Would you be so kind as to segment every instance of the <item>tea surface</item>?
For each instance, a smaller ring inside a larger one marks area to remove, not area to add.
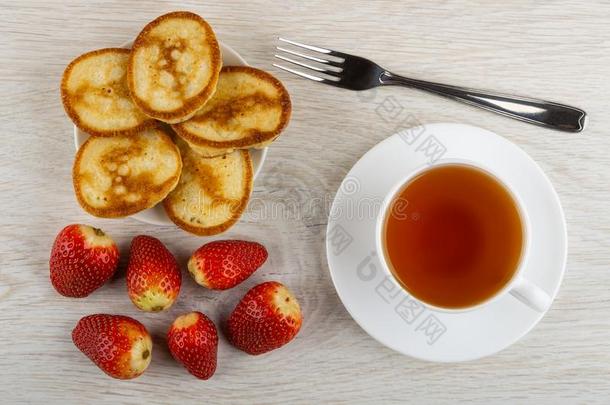
[[[385,220],[384,232],[386,255],[392,272],[411,295],[425,302],[439,307],[452,308],[464,308],[478,304],[493,296],[511,280],[520,262],[524,242],[523,227],[519,210],[510,192],[490,174],[472,166],[452,164],[435,167],[426,171],[409,181],[397,195]]]

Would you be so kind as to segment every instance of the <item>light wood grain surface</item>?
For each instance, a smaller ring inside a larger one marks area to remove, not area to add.
[[[371,1],[310,0],[260,1],[17,1],[1,0],[0,5],[0,207],[0,403],[285,403],[447,403],[455,401],[529,403],[602,403],[610,398],[610,203],[610,79],[610,4],[606,1]],[[184,263],[193,249],[209,239],[195,238],[173,227],[154,227],[131,220],[100,220],[83,213],[73,196],[70,171],[74,153],[71,124],[60,105],[58,86],[63,67],[74,57],[91,49],[119,45],[131,39],[150,18],[178,8],[198,12],[212,24],[220,39],[236,49],[250,64],[272,71],[289,87],[295,111],[289,129],[273,146],[253,194],[258,204],[223,237],[256,239],[269,247],[270,259],[251,279],[233,290],[215,294],[198,287],[186,274],[179,302],[164,314],[140,314],[128,299],[122,275],[84,300],[59,297],[48,282],[48,255],[53,238],[65,224],[79,222],[101,226],[113,236],[125,254],[131,237],[141,233],[158,236]],[[324,238],[328,204],[308,205],[313,199],[330,200],[346,172],[364,152],[395,131],[398,122],[379,115],[379,105],[390,97],[420,122],[456,122],[477,125],[499,133],[520,146],[542,166],[557,189],[567,216],[570,246],[567,273],[557,300],[542,322],[520,342],[494,356],[470,363],[447,365],[416,361],[383,347],[361,330],[346,312],[333,289],[325,258]],[[274,42],[279,35],[367,56],[392,70],[415,77],[549,99],[581,107],[590,114],[589,127],[577,136],[541,129],[412,90],[393,88],[358,94],[298,80],[271,67]],[[271,354],[251,358],[220,341],[218,373],[209,382],[196,381],[171,359],[163,338],[175,316],[196,308],[219,322],[245,291],[259,281],[277,278],[292,288],[303,304],[305,323],[295,342]],[[135,316],[151,330],[155,344],[152,364],[142,377],[128,382],[108,379],[73,346],[69,333],[80,317],[97,311]]]

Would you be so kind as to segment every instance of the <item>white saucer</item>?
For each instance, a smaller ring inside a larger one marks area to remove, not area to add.
[[[135,214],[130,217],[149,224],[158,225],[174,225],[166,214],[161,204],[159,204],[154,207]],[[228,66],[247,66],[247,63],[237,52],[227,45],[219,41],[220,46],[223,59],[223,65]],[[261,170],[266,157],[268,148],[266,147],[261,149],[250,149],[249,151],[253,166],[253,176],[255,180]],[[89,137],[89,135],[74,126],[74,140],[76,151]],[[134,42],[130,41],[122,45],[123,48],[130,48]]]
[[[522,275],[540,287],[554,300],[563,278],[567,254],[567,237],[565,220],[558,196],[542,169],[522,150],[502,137],[483,129],[459,124],[432,124],[403,131],[381,142],[364,155],[349,172],[338,191],[330,213],[326,239],[327,257],[332,279],[339,296],[349,313],[364,330],[381,343],[401,353],[424,360],[443,362],[467,361],[490,355],[508,347],[529,332],[544,315],[531,309],[509,294],[483,307],[469,312],[453,313],[432,311],[403,291],[394,280],[386,277],[375,252],[375,224],[380,205],[390,188],[406,174],[423,165],[432,164],[441,157],[445,159],[463,159],[481,163],[508,179],[522,198],[524,206],[531,220],[531,254]]]

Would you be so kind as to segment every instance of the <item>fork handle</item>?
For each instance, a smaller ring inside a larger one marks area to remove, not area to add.
[[[508,95],[504,94],[442,84],[403,77],[386,71],[380,77],[381,85],[397,85],[419,89],[456,100],[519,120],[554,129],[569,132],[580,132],[584,129],[586,120],[586,113],[581,109],[543,100]]]

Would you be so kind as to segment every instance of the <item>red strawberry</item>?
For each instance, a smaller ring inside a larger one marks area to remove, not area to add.
[[[66,227],[57,235],[52,248],[49,264],[51,281],[53,286],[61,295],[69,297],[86,297],[101,286],[112,277],[117,268],[119,256],[118,248],[112,239],[101,230],[85,225],[74,224]]]
[[[223,290],[231,288],[239,284],[245,280],[259,268],[266,261],[268,254],[264,246],[258,243],[238,240],[228,240],[224,241],[215,241],[204,245],[194,252],[188,263],[188,270],[198,284],[214,290]]]
[[[302,316],[299,304],[294,296],[285,286],[278,282],[272,281],[260,284],[249,290],[236,307],[230,316],[227,325],[227,337],[232,344],[241,350],[254,355],[261,354],[279,348],[293,339],[300,329],[302,322]]]
[[[78,323],[72,332],[72,339],[77,348],[82,352],[102,370],[111,377],[121,379],[131,379],[137,377],[145,371],[151,361],[152,345],[151,337],[144,326],[139,322],[127,316],[100,314],[83,317]]]
[[[177,298],[181,287],[181,273],[175,258],[158,239],[149,236],[139,235],[132,240],[127,273],[127,285],[129,297],[136,307],[144,311],[157,312],[169,308]]]
[[[217,364],[217,359],[218,337],[216,328],[213,322],[206,316],[199,312],[192,312],[181,316],[176,319],[171,326],[167,337],[169,349],[172,355],[176,360],[184,365],[191,374],[200,379],[207,380],[214,374]]]

